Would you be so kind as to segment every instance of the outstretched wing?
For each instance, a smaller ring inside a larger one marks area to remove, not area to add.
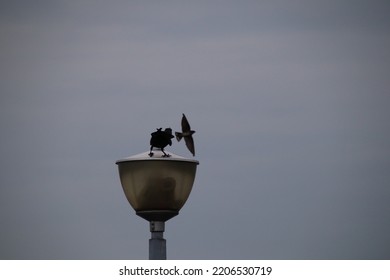
[[[191,130],[190,126],[186,117],[183,112],[182,122],[181,120],[182,131],[185,132],[187,132]]]
[[[194,142],[192,136],[186,136],[188,137],[184,137],[185,143],[190,152],[194,155],[192,156],[195,156],[195,151]]]

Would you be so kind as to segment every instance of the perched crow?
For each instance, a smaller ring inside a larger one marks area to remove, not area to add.
[[[191,130],[191,128],[185,115],[183,113],[182,121],[181,119],[182,132],[175,132],[176,137],[177,141],[179,141],[183,138],[184,138],[186,145],[189,150],[192,154],[194,157],[195,155],[195,150],[193,138],[192,135],[196,132],[193,130]]]
[[[172,129],[170,128],[166,128],[163,132],[161,127],[156,131],[152,133],[151,132],[150,146],[151,144],[149,156],[151,157],[153,156],[153,152],[152,151],[153,147],[160,148],[164,155],[162,156],[167,157],[171,156],[165,152],[164,149],[167,145],[172,145],[172,143],[171,139],[175,137],[172,134]]]

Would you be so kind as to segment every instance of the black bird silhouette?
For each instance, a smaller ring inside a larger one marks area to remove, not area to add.
[[[152,133],[151,132],[150,146],[151,144],[149,156],[151,157],[155,154],[152,151],[153,147],[160,148],[163,153],[163,157],[169,157],[170,155],[166,153],[165,154],[164,148],[168,145],[172,145],[172,141],[171,139],[175,137],[172,134],[172,129],[170,128],[166,128],[163,132],[161,127],[156,131]]]
[[[186,117],[183,112],[183,116],[181,121],[182,131],[183,132],[175,132],[176,137],[177,141],[179,141],[183,138],[184,138],[186,146],[192,154],[194,157],[195,155],[195,150],[193,138],[192,135],[196,132],[193,130],[191,130],[191,128]]]

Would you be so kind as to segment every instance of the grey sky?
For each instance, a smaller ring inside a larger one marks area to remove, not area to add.
[[[196,132],[194,136],[199,167],[192,194],[178,216],[166,223],[166,235],[169,259],[389,259],[390,213],[390,79],[389,1],[284,1],[0,1],[0,222],[0,259],[147,259],[149,234],[148,223],[135,215],[121,189],[115,160],[147,151],[150,134],[156,127],[180,128],[181,113],[185,113]],[[174,142],[171,151],[182,156],[191,156],[182,143]]]

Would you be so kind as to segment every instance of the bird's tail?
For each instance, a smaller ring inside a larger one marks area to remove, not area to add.
[[[181,140],[183,136],[182,133],[176,132],[175,131],[175,135],[178,142],[179,141]]]

